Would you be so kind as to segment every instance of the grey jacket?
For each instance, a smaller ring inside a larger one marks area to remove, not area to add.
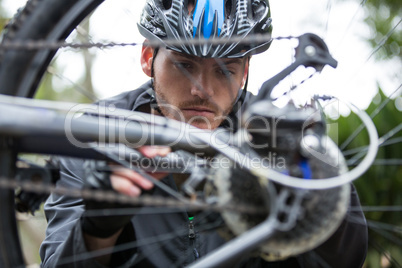
[[[127,225],[121,234],[112,257],[113,267],[180,267],[185,266],[222,245],[225,241],[215,230],[204,223],[208,215],[196,216],[190,224],[186,210],[167,213],[148,213],[144,206],[131,220],[131,225]],[[350,207],[355,209],[349,209],[343,223],[331,238],[317,248],[304,254],[278,262],[266,262],[262,259],[257,257],[241,256],[228,266],[235,267],[362,267],[367,251],[367,228],[364,216],[360,209],[360,205],[356,191],[352,188]],[[84,209],[83,199],[73,198],[52,193],[45,205],[45,211],[48,222],[46,237],[40,249],[40,254],[42,261],[42,267],[103,267],[91,258],[95,256],[93,252],[87,252],[82,235],[80,219]],[[61,162],[61,178],[57,183],[57,187],[83,188],[83,159],[63,158]],[[112,104],[118,108],[136,110],[142,105],[150,103],[150,96],[147,92],[151,84],[147,83],[138,89],[130,92],[124,93],[107,100],[106,104]],[[177,189],[173,179],[170,174],[161,181],[174,189]],[[156,188],[148,193],[157,196],[166,196],[164,192]]]

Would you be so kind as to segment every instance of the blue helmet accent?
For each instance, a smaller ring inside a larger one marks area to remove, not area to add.
[[[193,37],[196,37],[197,33],[202,33],[205,39],[209,39],[211,35],[219,36],[224,22],[225,14],[225,0],[198,0],[195,9],[193,17]]]

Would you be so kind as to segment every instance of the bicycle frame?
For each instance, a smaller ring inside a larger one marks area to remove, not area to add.
[[[195,154],[200,153],[214,156],[222,154],[231,160],[246,163],[248,155],[240,153],[240,148],[236,147],[236,142],[227,138],[226,132],[196,130],[193,134],[187,124],[165,118],[155,118],[147,114],[137,113],[117,109],[113,112],[99,111],[101,106],[89,105],[81,105],[53,104],[53,110],[48,103],[39,101],[30,101],[13,97],[0,96],[0,136],[7,144],[7,151],[12,152],[20,152],[59,155],[105,160],[111,158],[101,150],[94,150],[94,144],[103,145],[111,141],[129,146],[137,147],[141,145],[164,145],[171,146],[173,151],[182,150]],[[314,34],[306,34],[299,37],[299,45],[296,49],[296,61],[280,73],[264,83],[259,93],[250,103],[243,115],[261,112],[252,108],[265,101],[271,102],[271,91],[280,81],[300,66],[312,67],[319,71],[326,65],[336,67],[337,63],[330,55],[324,42]],[[280,228],[276,216],[284,205],[279,202],[271,202],[270,214],[266,220],[195,263],[189,267],[213,267],[222,265],[231,260],[238,254],[250,252],[259,247],[261,243],[267,240]],[[245,168],[252,174],[271,179],[288,187],[294,187],[294,181],[286,175],[276,171],[260,169],[247,166]],[[348,180],[341,180],[333,184],[328,183],[319,185],[313,181],[304,182],[301,188],[310,189],[326,189],[345,184],[358,176],[349,174]],[[287,123],[290,128],[300,125],[299,121],[304,121],[306,115],[302,114],[299,118],[290,118]],[[295,202],[291,205],[296,209],[300,206],[300,202]],[[223,143],[230,144],[223,149],[218,145]],[[278,193],[271,193],[269,198],[274,198]],[[241,155],[242,159],[234,158],[235,154]],[[191,192],[193,185],[189,182],[189,191]],[[296,222],[289,222],[289,228]],[[107,121],[113,119],[112,126]],[[130,155],[124,155],[123,158],[130,158]],[[165,157],[164,161],[173,161]],[[300,178],[292,178],[300,182]],[[12,174],[3,174],[8,177]],[[12,139],[12,144],[8,143]]]

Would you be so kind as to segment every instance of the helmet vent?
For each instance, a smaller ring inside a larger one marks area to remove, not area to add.
[[[193,6],[193,9],[195,9],[195,0],[188,0],[187,6]]]
[[[225,3],[225,9],[226,17],[227,19],[231,17],[230,16],[232,12],[232,0],[226,0]]]
[[[172,6],[172,0],[164,0],[162,1],[163,5],[163,6],[165,10],[169,10]]]

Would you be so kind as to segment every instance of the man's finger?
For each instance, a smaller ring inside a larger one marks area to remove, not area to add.
[[[125,168],[118,168],[113,171],[112,175],[114,175],[125,178],[127,180],[143,189],[148,190],[152,188],[153,187],[153,183],[142,176],[136,172],[132,170]]]
[[[116,175],[111,175],[110,180],[111,178],[111,183],[114,190],[120,193],[130,196],[134,197],[138,197],[141,193],[141,189],[136,185],[134,184],[129,180],[127,180],[127,178]]]
[[[137,149],[143,154],[143,155],[147,157],[152,158],[156,156],[165,156],[171,152],[171,148],[166,146],[143,146]]]

